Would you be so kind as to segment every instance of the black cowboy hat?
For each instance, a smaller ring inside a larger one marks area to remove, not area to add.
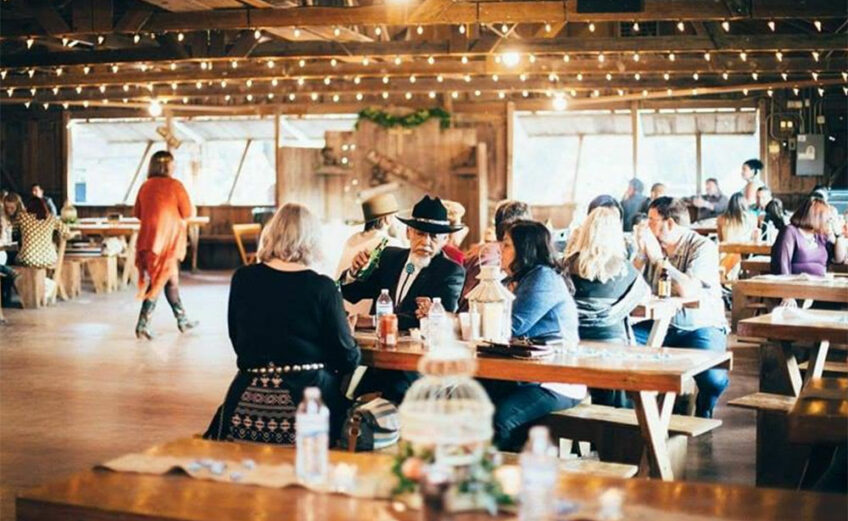
[[[426,233],[451,233],[459,230],[463,228],[463,224],[452,224],[448,218],[448,213],[446,208],[438,197],[432,198],[429,196],[425,196],[414,206],[410,216],[398,217],[399,220],[408,226]]]

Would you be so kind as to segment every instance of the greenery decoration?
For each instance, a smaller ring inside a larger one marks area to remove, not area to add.
[[[421,109],[411,113],[401,116],[395,116],[384,111],[374,108],[366,108],[359,112],[357,124],[363,119],[371,121],[385,128],[401,127],[406,128],[414,128],[423,124],[432,118],[438,118],[440,121],[440,129],[450,128],[450,113],[439,107],[434,107],[429,109]]]

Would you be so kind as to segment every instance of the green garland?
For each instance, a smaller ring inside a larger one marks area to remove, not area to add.
[[[363,119],[371,121],[384,128],[391,128],[399,126],[406,128],[414,128],[423,124],[432,118],[438,118],[440,121],[440,129],[450,128],[450,114],[440,107],[436,107],[428,109],[421,109],[403,116],[395,116],[375,108],[366,108],[359,112],[357,124]]]

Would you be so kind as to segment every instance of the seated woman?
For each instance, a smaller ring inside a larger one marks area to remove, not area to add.
[[[43,198],[33,197],[26,206],[25,211],[17,213],[15,224],[20,231],[21,237],[20,249],[14,262],[21,266],[39,268],[50,268],[56,264],[58,257],[58,252],[53,240],[54,231],[58,231],[62,237],[66,238],[71,235],[69,228],[59,219],[51,214],[48,207]]]
[[[765,208],[763,220],[760,228],[763,237],[767,239],[767,232],[770,223],[775,228],[778,233],[786,227],[787,223],[783,204],[781,200],[774,197],[766,206]]]
[[[624,234],[616,211],[612,208],[598,207],[590,213],[583,225],[576,248],[577,253],[566,259],[564,265],[569,276],[567,280],[573,288],[574,299],[576,303],[579,323],[579,337],[584,340],[595,340],[621,344],[635,343],[629,317],[635,307],[650,296],[650,288],[627,257]],[[593,403],[622,407],[627,404],[625,393],[618,391],[591,389]]]
[[[717,234],[720,242],[749,242],[754,240],[758,237],[757,218],[748,210],[746,202],[742,193],[735,193],[730,198],[725,212],[716,219]],[[742,259],[740,254],[721,254],[719,261],[724,281],[733,280],[737,278]]]
[[[550,232],[543,224],[531,221],[517,221],[505,233],[501,262],[509,277],[509,285],[515,296],[512,308],[512,337],[559,337],[570,342],[579,341],[576,308],[561,275],[556,271]],[[586,386],[527,382],[485,381],[485,385],[496,408],[494,417],[495,443],[502,450],[520,448],[526,437],[526,432],[531,422],[551,412],[573,407],[586,395]]]
[[[820,197],[812,196],[805,199],[791,217],[790,222],[778,235],[771,249],[771,273],[776,275],[801,274],[825,276],[828,261],[832,254],[832,244],[828,240],[831,212],[829,205]],[[782,306],[796,306],[795,299],[783,299]]]
[[[287,203],[279,209],[263,230],[257,254],[260,263],[239,268],[232,277],[228,309],[229,336],[237,357],[238,372],[204,437],[208,439],[285,444],[295,443],[295,411],[306,387],[314,386],[321,389],[322,399],[330,411],[331,441],[339,436],[347,407],[341,388],[342,376],[353,371],[359,362],[361,353],[353,338],[344,311],[341,295],[332,279],[319,274],[311,268],[319,259],[320,221],[300,204]]]

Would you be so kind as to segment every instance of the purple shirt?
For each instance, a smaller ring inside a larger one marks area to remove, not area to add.
[[[789,223],[779,234],[771,250],[771,274],[799,274],[804,273],[819,276],[825,276],[828,259],[828,244],[827,239],[824,235],[816,234],[812,243],[808,240],[796,226]]]

